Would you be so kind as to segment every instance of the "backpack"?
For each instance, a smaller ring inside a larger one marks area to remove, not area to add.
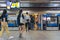
[[[20,23],[24,23],[24,19],[22,15],[24,14],[21,14],[20,19]]]
[[[31,23],[34,23],[35,21],[34,17],[31,16],[30,19],[31,17]]]

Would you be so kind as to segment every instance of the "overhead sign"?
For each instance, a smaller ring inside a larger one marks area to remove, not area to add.
[[[11,8],[16,8],[14,7],[19,8],[19,2],[15,2],[17,3],[12,3],[11,6]]]

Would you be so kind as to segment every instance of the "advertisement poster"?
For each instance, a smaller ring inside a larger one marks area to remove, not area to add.
[[[6,1],[7,9],[15,9],[18,8],[16,9],[20,8],[20,2],[17,0],[8,0]]]

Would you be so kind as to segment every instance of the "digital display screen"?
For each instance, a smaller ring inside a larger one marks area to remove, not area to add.
[[[6,4],[7,4],[7,9],[10,9],[15,8],[13,9],[17,8],[20,8],[20,2],[16,0],[8,0]]]

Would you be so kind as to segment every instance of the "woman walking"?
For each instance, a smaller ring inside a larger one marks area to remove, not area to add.
[[[19,36],[21,39],[22,35],[22,34],[24,30],[24,15],[22,13],[22,8],[19,12],[19,14],[17,18],[19,29]]]
[[[1,37],[6,29],[7,36],[8,34],[9,39],[13,38],[13,36],[10,36],[10,33],[8,29],[8,26],[7,21],[8,23],[7,18],[8,16],[7,11],[8,10],[4,9],[2,14],[1,17],[2,20],[1,25],[1,34],[0,35]]]

